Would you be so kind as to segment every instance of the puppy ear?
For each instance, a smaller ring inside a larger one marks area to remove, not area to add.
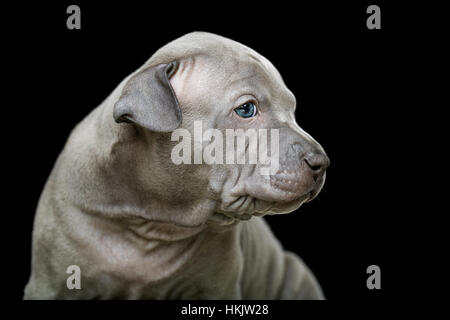
[[[178,66],[178,62],[172,62],[168,64],[161,64],[144,69],[133,76],[128,80],[123,89],[120,97],[114,106],[113,116],[117,123],[124,122],[133,123],[153,131],[160,132],[171,132],[181,124],[182,116],[180,107],[174,91],[168,79],[174,74]]]

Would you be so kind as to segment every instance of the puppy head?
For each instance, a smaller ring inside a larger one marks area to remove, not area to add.
[[[287,88],[275,67],[266,59],[248,47],[226,38],[206,33],[192,33],[178,39],[161,48],[126,84],[114,110],[115,120],[130,122],[142,129],[147,143],[147,166],[142,171],[141,177],[152,181],[149,188],[160,198],[176,203],[183,203],[191,209],[193,201],[205,209],[203,213],[197,212],[196,221],[209,220],[227,223],[237,220],[249,219],[253,215],[259,215],[291,212],[317,195],[324,184],[325,174],[329,161],[321,146],[297,125],[294,114],[296,106],[295,97]],[[264,154],[274,162],[261,161]],[[256,133],[256,146],[251,140]],[[257,153],[256,161],[249,159]]]

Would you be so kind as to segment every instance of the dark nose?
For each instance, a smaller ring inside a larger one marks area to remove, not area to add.
[[[330,164],[330,160],[329,159],[325,154],[321,153],[308,153],[304,158],[304,160],[312,171],[314,180],[318,180],[323,174],[329,165]]]

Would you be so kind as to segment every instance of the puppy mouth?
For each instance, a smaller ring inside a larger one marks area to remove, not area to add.
[[[254,181],[238,191],[235,190],[232,195],[228,195],[227,201],[221,202],[221,205],[217,207],[214,217],[236,222],[249,220],[254,216],[259,216],[288,213],[294,211],[303,204],[310,201],[317,196],[323,185],[325,179],[320,179],[316,182],[311,177],[296,173],[288,173],[284,172],[281,174],[273,175],[258,183]]]
[[[299,176],[295,175],[276,175],[270,177],[270,185],[274,194],[272,195],[280,202],[290,202],[298,200],[301,200],[305,202],[310,201],[312,197],[316,195],[314,189],[315,184],[308,181],[302,180]]]
[[[315,183],[313,188],[310,192],[309,194],[310,194],[309,198],[304,202],[309,202],[313,200],[321,191],[325,182],[326,174],[325,172]]]

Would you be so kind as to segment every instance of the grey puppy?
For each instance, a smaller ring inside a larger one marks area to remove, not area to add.
[[[284,251],[263,219],[262,215],[291,212],[316,196],[323,185],[329,160],[321,146],[297,125],[294,114],[296,103],[294,95],[287,89],[279,73],[269,61],[248,47],[226,38],[209,33],[193,32],[163,46],[140,68],[124,80],[101,105],[91,112],[72,132],[49,177],[38,204],[33,233],[32,273],[25,290],[25,299],[320,299],[324,296],[318,283],[309,269],[296,255]],[[232,165],[220,164],[174,165],[170,155],[176,142],[171,140],[171,132],[177,128],[184,128],[192,132],[193,122],[201,120],[204,127],[219,129],[278,128],[280,140],[280,167],[275,175],[261,175],[257,164]],[[81,289],[68,289],[66,268],[72,265],[80,266],[81,274]],[[250,117],[242,117],[235,110],[242,106],[253,109]]]

